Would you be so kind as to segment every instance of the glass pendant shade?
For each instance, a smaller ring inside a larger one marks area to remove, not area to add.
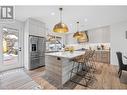
[[[60,12],[60,22],[54,26],[53,31],[59,33],[65,33],[69,31],[67,25],[63,23],[62,22],[62,8],[59,8]]]

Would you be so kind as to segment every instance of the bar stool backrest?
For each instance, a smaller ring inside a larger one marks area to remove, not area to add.
[[[82,58],[84,61],[85,62],[87,62],[89,59],[91,54],[91,50],[86,50],[85,53]]]
[[[81,61],[85,63],[86,62],[88,62],[91,57],[93,57],[95,51],[91,50],[86,50],[84,54],[76,57],[73,59],[73,61],[78,62],[80,59],[80,63]]]

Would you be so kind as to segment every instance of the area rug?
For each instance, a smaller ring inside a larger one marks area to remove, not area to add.
[[[41,88],[40,88],[39,84],[38,84],[34,81],[25,73],[23,69],[13,69],[15,70],[11,70],[0,73],[0,89],[13,89],[11,90],[15,89],[13,90],[24,89],[22,90],[29,89],[43,89]]]

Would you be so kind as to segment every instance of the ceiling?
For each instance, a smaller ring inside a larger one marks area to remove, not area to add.
[[[47,28],[48,28],[52,31],[53,26],[57,23],[58,23],[60,19],[59,14],[59,8],[62,7],[63,9],[63,22],[68,25],[69,29],[69,33],[74,32],[76,32],[76,22],[79,21],[79,30],[85,30],[94,28],[108,25],[119,22],[127,20],[127,6],[15,6],[15,16],[17,20],[24,21],[29,17],[35,18],[42,21],[46,23]]]

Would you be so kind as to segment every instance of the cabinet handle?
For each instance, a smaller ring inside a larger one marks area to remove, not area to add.
[[[57,60],[61,60],[61,58],[59,57],[57,57]]]

